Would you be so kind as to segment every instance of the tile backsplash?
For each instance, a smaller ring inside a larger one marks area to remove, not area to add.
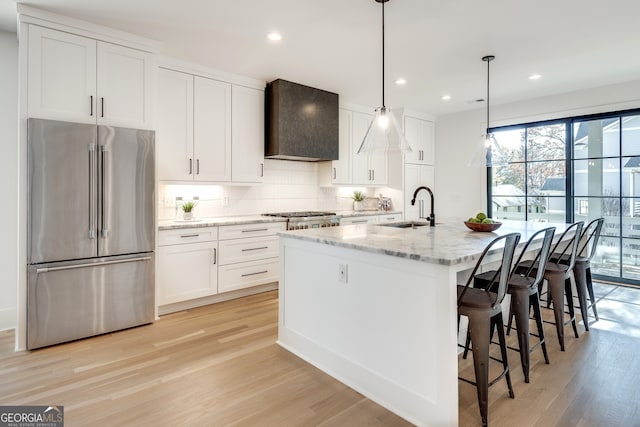
[[[256,214],[268,212],[315,210],[351,210],[353,205],[351,195],[355,189],[363,191],[370,197],[378,196],[381,192],[384,196],[393,198],[393,209],[402,210],[401,199],[397,199],[399,193],[385,187],[379,188],[344,187],[325,186],[319,182],[319,163],[276,160],[265,159],[265,171],[264,182],[260,184],[232,184],[216,185],[195,183],[191,184],[175,184],[161,180],[158,190],[158,220],[177,219],[181,214],[179,197],[184,201],[197,199],[197,204],[194,210],[195,217],[211,217]]]

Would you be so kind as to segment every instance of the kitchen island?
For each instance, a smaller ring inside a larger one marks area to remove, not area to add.
[[[405,229],[371,224],[285,232],[280,233],[280,256],[281,270],[278,344],[359,392],[416,425],[443,426],[457,425],[458,414],[457,343],[457,301],[456,284],[464,281],[464,273],[472,267],[487,244],[499,235],[514,232],[522,233],[520,247],[538,230],[552,225],[557,227],[556,236],[565,229],[565,224],[536,223],[505,221],[502,227],[493,233],[478,233],[467,230],[462,221]],[[492,261],[491,252],[486,259]]]

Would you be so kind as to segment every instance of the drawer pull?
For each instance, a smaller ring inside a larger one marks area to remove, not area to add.
[[[241,277],[244,277],[256,275],[263,274],[268,272],[268,270],[266,270],[262,271],[253,273],[242,274]]]
[[[261,228],[259,229],[250,229],[242,230],[242,233],[251,232],[255,232],[268,231],[268,229],[266,228]]]
[[[262,247],[250,248],[242,249],[243,253],[245,251],[252,251],[257,250],[268,249],[268,246],[266,246]]]
[[[180,235],[181,238],[186,238],[199,237],[199,234],[188,234],[184,235]]]
[[[352,223],[365,223],[369,221],[370,220],[352,220]]]

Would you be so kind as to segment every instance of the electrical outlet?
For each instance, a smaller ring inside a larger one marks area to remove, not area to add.
[[[348,281],[348,273],[347,275],[348,270],[348,266],[345,264],[339,264],[339,276],[338,278],[340,282],[347,283]]]
[[[225,207],[229,205],[229,200],[228,196],[223,196],[223,206],[225,206]]]

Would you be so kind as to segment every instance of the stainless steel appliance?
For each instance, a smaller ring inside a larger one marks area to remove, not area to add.
[[[299,212],[291,212],[269,213],[261,214],[265,216],[281,217],[287,219],[287,230],[294,230],[314,228],[321,228],[339,226],[339,219],[334,212],[310,211],[301,211]]]
[[[71,123],[38,119],[28,119],[28,217],[27,348],[32,349],[152,322],[154,317],[154,251],[155,239],[154,202],[154,132],[150,131]]]

